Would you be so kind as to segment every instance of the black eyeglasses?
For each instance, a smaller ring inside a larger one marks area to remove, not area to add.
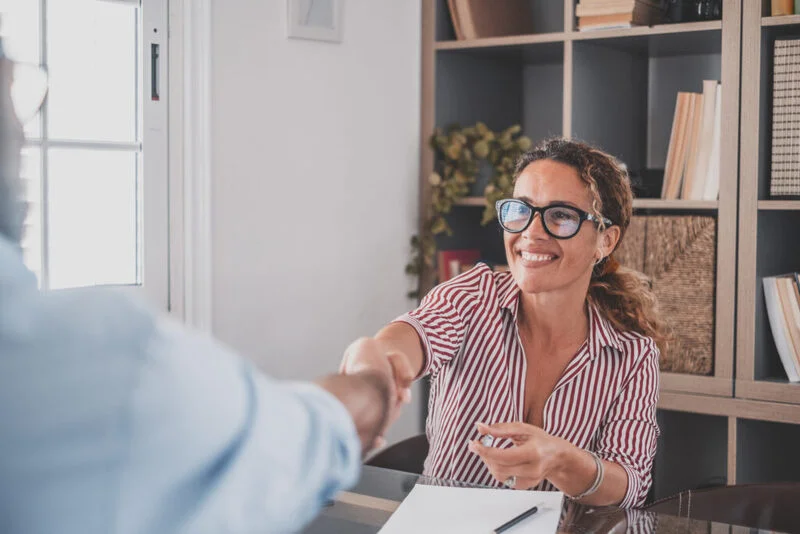
[[[583,222],[587,220],[597,224],[601,222],[606,226],[612,226],[614,222],[604,217],[598,217],[577,208],[563,204],[552,204],[545,207],[536,207],[520,199],[506,199],[497,201],[496,208],[500,224],[505,231],[512,233],[521,233],[531,224],[536,213],[540,213],[545,231],[551,236],[558,239],[567,239],[576,235],[579,231]]]

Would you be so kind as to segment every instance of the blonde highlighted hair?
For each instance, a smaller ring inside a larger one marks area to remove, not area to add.
[[[515,177],[519,175],[529,164],[539,160],[550,160],[562,163],[574,168],[591,193],[593,201],[591,211],[597,217],[605,216],[620,228],[620,237],[616,247],[622,242],[631,220],[633,208],[633,195],[628,174],[623,165],[614,157],[590,145],[576,140],[563,138],[552,138],[544,141],[520,157],[517,163]],[[662,354],[667,352],[670,335],[668,329],[659,316],[657,302],[649,279],[642,273],[620,266],[613,257],[613,253],[595,267],[589,286],[588,299],[619,331],[632,331],[649,337],[654,340]]]

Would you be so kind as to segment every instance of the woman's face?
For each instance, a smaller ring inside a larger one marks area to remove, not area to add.
[[[510,270],[522,291],[526,293],[541,293],[567,289],[577,284],[588,285],[595,262],[611,253],[618,239],[619,229],[615,225],[601,233],[593,221],[584,221],[576,235],[568,239],[556,239],[545,231],[539,212],[528,227],[520,233],[504,232],[505,249]],[[579,177],[578,172],[569,165],[551,160],[538,160],[528,165],[517,178],[513,197],[523,200],[536,207],[546,207],[552,204],[567,204],[591,214],[592,198],[589,188]]]

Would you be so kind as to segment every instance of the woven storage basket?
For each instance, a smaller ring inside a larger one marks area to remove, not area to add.
[[[702,375],[711,375],[713,371],[714,319],[716,250],[716,218],[703,216],[634,216],[624,239],[614,255],[622,265],[643,272],[652,280],[662,317],[671,329],[673,336],[669,352],[661,355],[661,371]]]

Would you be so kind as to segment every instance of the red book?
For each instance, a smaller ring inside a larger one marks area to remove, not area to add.
[[[454,250],[447,250],[439,251],[437,257],[438,277],[439,283],[446,281],[460,274],[475,265],[480,259],[480,251],[477,249],[458,249]]]

